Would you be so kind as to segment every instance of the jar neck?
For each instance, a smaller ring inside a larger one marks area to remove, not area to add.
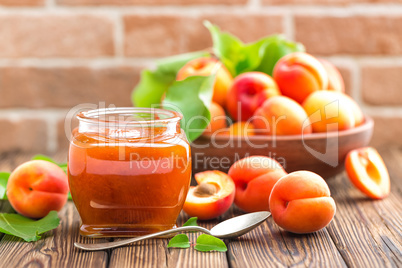
[[[115,139],[152,139],[164,136],[173,136],[181,134],[180,121],[182,117],[181,115],[175,112],[166,110],[158,109],[132,108],[118,108],[111,111],[105,109],[88,111],[78,115],[79,122],[78,133],[98,134],[106,138]]]

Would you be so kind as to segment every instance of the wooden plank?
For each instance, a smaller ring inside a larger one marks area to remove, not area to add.
[[[401,249],[402,233],[402,166],[402,148],[394,147],[390,147],[379,151],[383,157],[389,171],[391,180],[391,192],[390,196],[381,202],[374,202],[373,205],[380,216],[382,220],[379,226],[384,226],[392,233],[392,237],[381,235],[381,239],[383,243],[384,252],[390,258],[394,260],[398,267],[402,267],[402,253]],[[389,213],[384,213],[385,210]]]
[[[23,267],[27,266],[50,267],[107,267],[108,263],[108,251],[85,252],[74,248],[73,243],[78,241],[85,243],[93,243],[94,239],[80,237],[78,233],[79,229],[79,218],[72,202],[68,203],[59,214],[62,221],[59,227],[44,234],[41,239],[35,242],[25,242],[21,239],[10,235],[5,235],[0,242],[0,257],[3,267]],[[100,239],[94,242],[105,242],[108,240]]]
[[[231,267],[305,267],[309,266],[332,267],[344,267],[346,266],[336,247],[325,229],[312,234],[300,235],[290,233],[283,230],[274,223],[271,216],[264,224],[247,234],[241,237],[228,242],[228,260]],[[239,214],[238,211],[233,214]]]
[[[396,267],[401,266],[401,221],[400,217],[401,205],[401,191],[395,181],[400,181],[400,177],[396,177],[396,172],[391,172],[391,176],[393,184],[391,193],[389,197],[383,200],[374,201],[366,197],[355,188],[349,181],[345,173],[329,181],[331,192],[337,204],[337,214],[332,224],[327,228],[332,238],[341,254],[348,266],[357,267]],[[386,152],[382,155],[387,163],[392,157],[389,152]]]
[[[149,239],[151,240],[142,241],[134,244],[119,248],[115,249],[111,252],[110,261],[109,267],[166,267],[166,244],[164,241],[157,239]]]

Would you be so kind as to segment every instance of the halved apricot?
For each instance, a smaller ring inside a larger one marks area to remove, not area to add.
[[[183,209],[190,217],[197,217],[201,220],[206,220],[215,218],[223,214],[229,209],[233,202],[235,194],[235,185],[232,179],[227,174],[216,170],[211,171],[206,171],[195,174],[195,178],[199,186],[191,186],[188,193]]]
[[[390,191],[390,179],[388,171],[382,158],[374,147],[365,147],[350,151],[347,156],[345,162],[345,167],[350,180],[361,192],[373,199],[381,199],[389,195]]]

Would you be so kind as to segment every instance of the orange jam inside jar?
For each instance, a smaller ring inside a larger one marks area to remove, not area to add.
[[[176,112],[160,109],[130,108],[115,108],[94,110],[78,113],[79,125],[73,132],[69,150],[68,176],[71,194],[82,221],[79,233],[84,236],[98,237],[125,236],[138,236],[169,229],[174,228],[178,216],[185,201],[191,178],[191,161],[190,146],[180,125],[182,115]]]

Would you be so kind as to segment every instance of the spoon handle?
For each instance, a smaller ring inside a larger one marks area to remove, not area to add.
[[[179,232],[185,232],[196,231],[211,234],[209,230],[205,228],[198,226],[182,226],[184,227],[180,227],[147,235],[133,238],[110,242],[94,244],[74,243],[74,246],[80,249],[90,251],[103,250],[117,247],[144,240],[155,237],[160,236],[166,235]]]

